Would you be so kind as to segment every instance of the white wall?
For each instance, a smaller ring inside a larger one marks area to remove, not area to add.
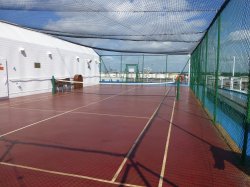
[[[0,37],[0,58],[7,59],[9,80],[9,89],[10,97],[14,97],[39,93],[51,92],[52,86],[50,80],[53,74],[57,78],[65,78],[69,77],[73,78],[75,74],[81,74],[84,78],[85,86],[99,84],[99,56],[92,49],[69,43],[53,37],[20,28],[0,22],[0,28],[1,32]],[[40,69],[34,68],[34,63],[38,61],[41,65]],[[87,61],[92,60],[90,70],[88,67]],[[20,51],[20,47],[24,49],[25,55]],[[52,58],[49,57],[48,53],[52,53]],[[79,62],[77,61],[77,57],[79,57]]]

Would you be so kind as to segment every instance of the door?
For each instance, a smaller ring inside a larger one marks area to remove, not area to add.
[[[0,99],[8,98],[9,97],[8,90],[8,82],[7,67],[7,61],[3,59],[0,59]]]

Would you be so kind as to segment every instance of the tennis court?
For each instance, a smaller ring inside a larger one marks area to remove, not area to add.
[[[55,95],[47,94],[42,94],[11,99],[0,103],[1,130],[0,141],[0,186],[201,186],[224,185],[245,186],[249,184],[246,176],[237,166],[236,155],[230,151],[220,136],[212,126],[210,121],[187,87],[181,87],[182,94],[181,102],[175,100],[176,88],[170,86],[99,85],[86,87],[81,91],[59,93]]]

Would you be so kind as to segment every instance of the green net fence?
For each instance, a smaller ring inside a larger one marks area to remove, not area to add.
[[[182,70],[183,79],[182,80],[183,85],[188,83],[188,73],[189,69],[187,65],[183,70],[183,68],[188,60],[188,56],[186,55],[126,55],[107,55],[101,56],[100,71],[100,82],[115,82],[122,83],[120,82],[133,83],[172,83],[176,82],[176,78]]]
[[[199,45],[193,52],[191,56],[191,88],[204,107],[212,118],[214,122],[225,135],[234,150],[240,153],[243,161],[250,156],[249,124],[250,120],[249,111],[249,79],[250,71],[249,67],[250,59],[250,22],[248,21],[250,16],[250,4],[248,0],[232,0],[227,5],[223,11],[218,16]]]

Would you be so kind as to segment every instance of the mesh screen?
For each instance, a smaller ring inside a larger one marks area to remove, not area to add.
[[[192,54],[191,76],[191,86],[196,95],[212,117],[215,123],[220,125],[222,128],[235,144],[231,145],[238,151],[250,157],[249,130],[249,114],[250,108],[249,101],[249,79],[250,71],[249,67],[250,59],[250,23],[248,19],[250,16],[250,6],[248,0],[231,0],[209,30],[206,36]]]
[[[101,75],[100,80],[103,82],[134,82],[155,83],[168,82],[172,83],[175,82],[176,76],[182,72],[183,76],[188,75],[188,64],[187,66],[188,59],[188,55],[105,55],[101,56],[101,60],[100,69]],[[182,82],[187,84],[188,80],[188,77]]]
[[[182,54],[188,54],[195,48],[203,36],[218,11],[222,6],[225,0],[212,1],[208,0],[203,1],[197,0],[161,0],[149,1],[143,0],[139,1],[131,0],[92,0],[88,1],[78,0],[42,0],[0,0],[0,19],[6,21],[54,35],[63,39],[94,48],[114,51],[129,52],[157,53]]]

